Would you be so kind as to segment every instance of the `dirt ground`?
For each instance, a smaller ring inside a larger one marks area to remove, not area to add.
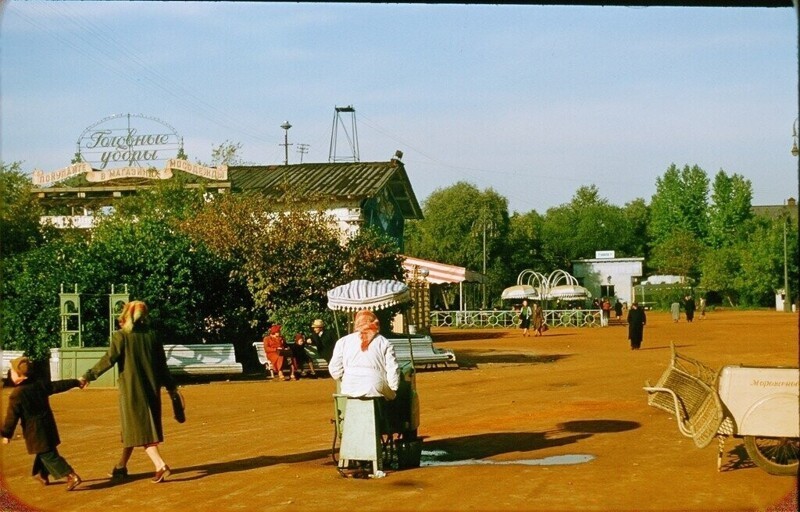
[[[740,439],[727,440],[721,473],[716,468],[717,442],[698,450],[692,440],[680,434],[673,416],[648,406],[642,387],[647,379],[654,383],[668,364],[670,340],[675,342],[680,352],[716,367],[729,364],[798,366],[798,315],[766,311],[740,312],[716,311],[693,323],[673,323],[666,313],[649,313],[642,351],[629,351],[626,326],[612,319],[610,328],[553,328],[543,337],[522,337],[519,330],[434,330],[435,345],[455,350],[460,369],[419,371],[416,378],[421,405],[419,434],[424,437],[423,454],[442,452],[462,465],[434,465],[388,473],[383,479],[356,480],[340,478],[330,458],[334,427],[331,379],[272,382],[258,376],[184,384],[188,421],[182,425],[166,416],[163,454],[174,472],[164,484],[151,484],[152,466],[143,451],[136,450],[129,467],[133,477],[114,486],[106,475],[117,460],[119,448],[116,389],[73,390],[51,398],[62,436],[61,452],[85,480],[74,492],[65,492],[63,482],[43,488],[29,476],[32,460],[19,436],[0,452],[3,491],[0,510],[84,511],[199,510],[229,511],[338,509],[343,510],[446,510],[757,511],[797,510],[797,478],[768,475],[749,460]],[[534,459],[575,464],[527,465],[520,462]],[[8,391],[3,389],[3,415]]]

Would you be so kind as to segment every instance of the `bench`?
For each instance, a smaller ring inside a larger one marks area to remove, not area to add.
[[[0,350],[0,353],[2,353],[2,379],[5,379],[8,375],[11,368],[10,364],[12,360],[24,355],[24,351],[10,350]]]
[[[413,354],[413,359],[415,366],[421,366],[425,368],[443,366],[447,369],[451,364],[458,368],[454,351],[434,347],[432,338],[428,336],[411,335],[409,343],[409,337],[393,337],[388,339],[394,345],[396,359],[401,363],[407,361],[411,361]]]
[[[174,345],[164,345],[168,368],[172,374],[181,375],[213,375],[240,374],[243,370],[241,363],[236,362],[233,344],[200,344],[184,345],[176,344]]]
[[[263,342],[259,341],[260,342],[253,342],[259,362],[263,365],[271,378],[275,377],[275,370],[271,362],[267,358]],[[305,351],[314,366],[315,371],[327,371],[328,365],[327,361],[320,356],[315,348],[306,346]],[[290,365],[285,365],[284,370],[288,370],[291,371]],[[298,370],[302,370],[300,367]]]
[[[648,394],[648,404],[675,415],[679,430],[682,434],[693,439],[698,448],[705,448],[715,436],[719,436],[720,446],[720,454],[718,458],[718,470],[720,466],[724,436],[732,434],[733,428],[732,419],[726,415],[717,390],[718,386],[719,372],[694,359],[678,354],[671,343],[671,359],[667,368],[653,387],[647,381],[644,389]]]

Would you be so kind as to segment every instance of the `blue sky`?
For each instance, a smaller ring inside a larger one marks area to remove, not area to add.
[[[621,205],[640,197],[650,202],[657,178],[671,165],[698,165],[712,176],[719,170],[742,175],[753,183],[754,204],[780,204],[797,194],[797,159],[790,155],[792,126],[798,114],[797,24],[794,9],[618,7],[177,2],[10,2],[3,2],[0,24],[0,157],[5,162],[23,161],[23,169],[51,171],[68,165],[83,129],[112,114],[142,114],[166,121],[182,136],[190,160],[209,162],[212,147],[226,141],[241,143],[243,160],[259,164],[281,164],[284,158],[282,122],[290,120],[289,143],[310,145],[303,162],[328,161],[335,106],[354,105],[361,161],[387,161],[399,148],[418,198],[422,203],[432,191],[464,180],[507,197],[511,212],[540,211],[568,202],[580,186],[594,184],[611,203]],[[288,161],[298,164],[300,155],[292,145]]]

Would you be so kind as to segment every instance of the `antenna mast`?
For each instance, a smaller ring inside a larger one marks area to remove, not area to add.
[[[349,161],[356,162],[360,162],[355,109],[350,105],[346,107],[335,107],[329,153],[329,162]],[[337,151],[338,134],[340,126],[347,141],[351,155],[339,155]],[[350,114],[351,121],[349,131],[341,117],[341,114]]]

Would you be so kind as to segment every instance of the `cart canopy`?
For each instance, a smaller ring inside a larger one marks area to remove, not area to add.
[[[366,309],[374,311],[379,310],[410,301],[409,289],[406,284],[395,280],[381,280],[377,281],[361,280],[355,280],[337,287],[327,292],[329,309],[336,311],[355,311]]]

